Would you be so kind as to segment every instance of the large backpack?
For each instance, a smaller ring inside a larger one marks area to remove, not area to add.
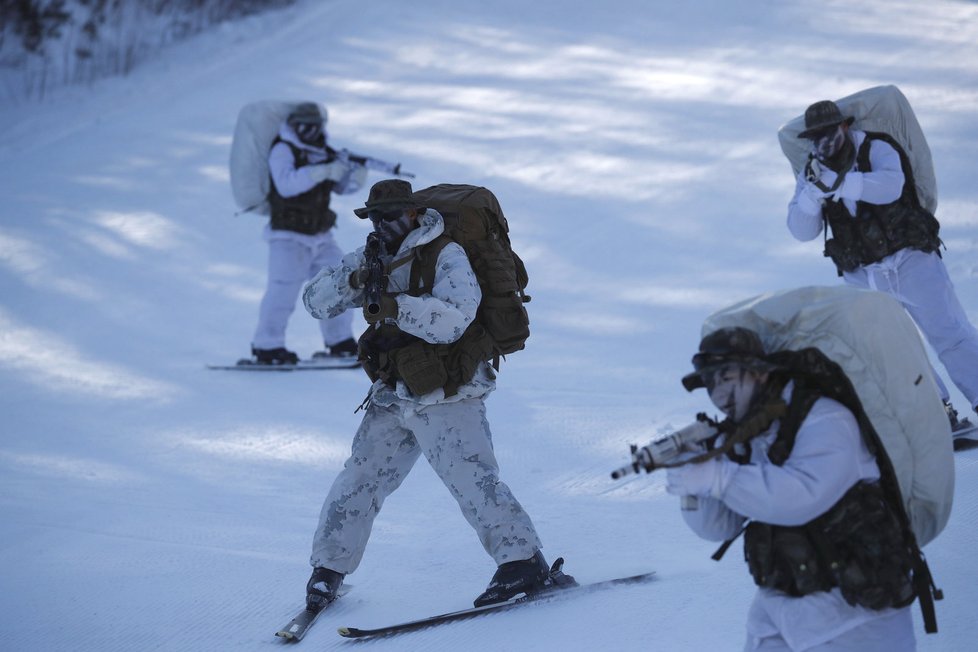
[[[229,160],[229,168],[232,193],[236,204],[242,212],[253,212],[264,215],[270,215],[270,206],[268,200],[271,184],[268,162],[269,152],[282,124],[299,104],[308,103],[307,101],[288,101],[266,100],[248,103],[239,112],[234,132]],[[327,116],[326,106],[318,105],[325,122]]]
[[[937,210],[937,185],[931,153],[920,125],[907,99],[894,84],[865,89],[835,101],[843,115],[854,117],[853,128],[868,132],[879,132],[889,135],[901,146],[909,160],[918,197],[922,206],[933,215]],[[779,128],[778,136],[781,148],[790,163],[795,177],[804,168],[811,155],[811,141],[796,137],[805,129],[804,116],[800,115]]]
[[[414,192],[414,198],[420,206],[436,210],[443,216],[445,223],[445,236],[463,247],[480,285],[482,296],[477,319],[484,329],[489,340],[487,346],[498,368],[498,357],[522,350],[529,335],[529,319],[524,304],[530,301],[530,296],[525,294],[528,278],[524,263],[511,247],[508,223],[496,198],[491,191],[483,187],[459,184],[441,184]],[[431,275],[438,252],[448,240],[437,240],[427,246],[433,250],[423,252],[423,256],[431,261]],[[424,273],[420,265],[418,273]]]
[[[703,336],[724,327],[739,326],[758,332],[769,355],[813,348],[840,367],[857,395],[856,405],[848,405],[858,417],[865,413],[867,444],[876,455],[885,482],[895,482],[899,490],[898,510],[904,513],[919,545],[926,545],[943,530],[951,512],[954,483],[954,464],[949,424],[918,330],[901,305],[887,294],[843,286],[807,287],[764,295],[739,302],[708,317],[703,326]]]

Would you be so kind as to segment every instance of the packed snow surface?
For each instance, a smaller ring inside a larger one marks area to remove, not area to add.
[[[369,381],[359,370],[270,374],[208,371],[204,363],[228,363],[247,354],[266,274],[261,218],[234,214],[226,163],[237,111],[257,99],[313,99],[329,105],[331,143],[403,165],[418,187],[444,182],[484,184],[497,192],[530,275],[532,335],[525,350],[506,359],[487,407],[503,476],[536,522],[549,559],[565,556],[567,571],[585,582],[655,570],[658,580],[370,643],[377,650],[737,650],[742,645],[747,606],[754,589],[737,546],[719,564],[708,559],[716,546],[692,535],[657,473],[612,482],[608,472],[628,462],[628,446],[682,426],[710,406],[702,392],[687,394],[680,385],[706,315],[732,302],[774,289],[840,282],[817,242],[794,242],[783,221],[794,180],[777,144],[776,129],[813,102],[881,84],[899,85],[917,111],[936,161],[945,263],[971,321],[978,322],[978,185],[974,183],[978,132],[978,5],[963,0],[823,2],[612,0],[601,2],[312,1],[229,24],[166,51],[125,77],[62,89],[40,102],[0,106],[0,553],[0,650],[270,650],[283,644],[272,635],[302,604],[310,543],[322,500],[348,453]],[[467,607],[495,570],[445,488],[423,461],[381,512],[352,589],[300,644],[311,651],[350,648],[335,626],[369,627]],[[974,551],[978,524],[978,451],[956,454],[956,504],[947,530],[924,551],[947,598],[938,604],[940,634],[925,635],[915,606],[919,650],[972,650],[978,633]],[[367,188],[335,200],[340,245],[353,250],[368,229],[351,212],[366,199]],[[299,307],[287,343],[304,358],[321,347],[315,322]],[[951,397],[963,415],[971,412],[956,390]]]

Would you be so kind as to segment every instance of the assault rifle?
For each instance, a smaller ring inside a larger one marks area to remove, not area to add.
[[[367,276],[364,286],[365,296],[364,305],[367,312],[372,315],[379,314],[381,307],[381,298],[385,290],[387,281],[384,264],[381,259],[383,244],[379,235],[375,232],[370,232],[367,236],[366,244],[364,250],[365,267],[367,271]]]
[[[676,465],[681,453],[687,453],[696,449],[700,443],[716,436],[721,432],[719,424],[704,413],[698,413],[695,421],[683,428],[653,441],[641,448],[634,444],[630,446],[632,463],[612,472],[611,477],[616,480],[632,473],[638,473],[643,468],[648,474],[657,469]],[[683,496],[681,500],[681,508],[687,510],[696,510],[696,496]]]
[[[403,171],[402,172],[400,163],[392,164],[382,160],[368,156],[355,154],[345,149],[335,150],[329,148],[328,151],[329,156],[328,160],[338,160],[364,166],[368,169],[407,178],[414,178],[415,174]]]

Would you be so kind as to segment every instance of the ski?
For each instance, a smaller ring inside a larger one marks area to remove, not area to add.
[[[298,641],[302,639],[309,627],[311,627],[321,614],[328,609],[328,604],[327,607],[316,609],[305,608],[301,611],[286,625],[274,634],[289,641]]]
[[[283,627],[276,632],[275,636],[283,638],[287,641],[298,641],[302,639],[310,627],[314,624],[321,614],[327,610],[335,601],[335,600],[317,609],[304,608]],[[337,599],[347,593],[352,587],[352,585],[341,585],[337,593]]]
[[[350,369],[360,368],[360,363],[354,358],[341,358],[337,359],[323,358],[303,360],[296,364],[260,364],[248,359],[242,359],[233,365],[227,365],[207,364],[207,368],[213,370],[227,370],[257,372],[285,372],[311,370]]]
[[[620,585],[647,582],[654,578],[654,572],[606,580],[588,584],[554,588],[537,593],[517,597],[505,602],[471,608],[372,629],[367,629],[352,627],[339,627],[337,633],[346,638],[375,638],[384,637],[484,615],[514,609],[525,605],[552,601],[584,593],[588,593]]]

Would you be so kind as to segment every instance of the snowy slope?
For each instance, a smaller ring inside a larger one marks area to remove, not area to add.
[[[793,179],[777,145],[776,129],[814,100],[842,96],[866,86],[895,82],[915,105],[935,158],[948,269],[972,321],[978,321],[978,189],[972,180],[978,136],[978,4],[960,1],[865,0],[853,16],[845,3],[608,0],[604,3],[419,1],[311,2],[233,24],[188,42],[124,78],[66,90],[42,105],[0,107],[0,486],[0,650],[258,650],[280,645],[272,635],[302,602],[310,541],[322,499],[346,456],[368,380],[358,371],[270,375],[209,372],[203,365],[246,355],[263,286],[265,249],[258,218],[234,215],[226,164],[235,116],[243,103],[262,98],[315,98],[330,106],[332,143],[396,162],[417,173],[416,187],[444,181],[485,184],[497,191],[531,275],[533,333],[527,350],[507,360],[488,409],[504,478],[534,518],[550,558],[566,556],[567,571],[586,581],[655,569],[660,581],[370,644],[383,650],[739,650],[751,584],[738,553],[712,563],[713,547],[687,531],[659,476],[612,483],[607,473],[627,461],[627,445],[684,424],[707,403],[679,386],[707,313],[746,296],[784,287],[838,282],[818,243],[796,243],[783,224]],[[348,647],[331,629],[337,624],[366,627],[465,607],[487,582],[494,568],[435,475],[422,463],[385,506],[350,593],[301,645],[316,650]],[[969,650],[978,636],[973,548],[978,515],[978,451],[958,454],[956,509],[947,531],[925,551],[947,599],[937,605],[941,634],[925,637],[916,614],[920,650]],[[367,232],[350,210],[364,201],[367,192],[337,199],[340,244],[352,250]],[[288,344],[305,357],[320,345],[314,322],[299,308]]]

